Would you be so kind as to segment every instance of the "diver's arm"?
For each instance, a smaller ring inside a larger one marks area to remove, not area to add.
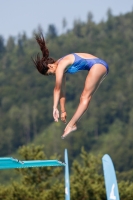
[[[53,101],[55,101],[53,102],[53,116],[55,121],[58,121],[58,118],[59,118],[58,103],[59,103],[61,97],[61,109],[62,109],[62,112],[64,108],[65,105],[65,101],[64,100],[65,100],[64,97],[62,95],[64,94],[63,89],[64,87],[61,85],[64,84],[64,72],[67,65],[67,64],[68,61],[61,61],[56,70],[56,74],[55,75],[56,75],[56,82],[55,82],[55,87],[54,87],[54,100]],[[62,99],[61,96],[62,96]]]
[[[65,89],[66,75],[64,74],[62,82],[61,92],[60,97],[60,103],[61,117],[61,121],[65,123],[66,123],[66,119],[67,115],[65,107],[66,97],[65,93]]]

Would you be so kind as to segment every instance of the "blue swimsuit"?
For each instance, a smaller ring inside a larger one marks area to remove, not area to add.
[[[109,68],[107,63],[103,60],[98,58],[88,59],[81,58],[81,57],[74,53],[73,54],[75,58],[74,63],[72,65],[68,66],[68,67],[65,72],[66,73],[74,74],[75,73],[82,70],[87,70],[89,71],[94,64],[101,64],[105,66],[107,70],[107,74],[109,72]]]

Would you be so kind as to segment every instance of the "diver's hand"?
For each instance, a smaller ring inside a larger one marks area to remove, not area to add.
[[[65,123],[66,123],[66,119],[67,115],[66,111],[62,112],[61,113],[61,121]]]
[[[59,112],[57,108],[53,108],[53,117],[55,122],[58,122],[59,116]]]

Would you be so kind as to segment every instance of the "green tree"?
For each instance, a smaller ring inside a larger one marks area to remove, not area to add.
[[[71,194],[72,200],[76,199],[79,200],[83,199],[86,200],[105,200],[106,198],[104,184],[103,176],[100,173],[101,168],[100,155],[99,157],[95,157],[95,156],[91,154],[87,154],[87,153],[83,148],[79,159],[78,160],[73,162],[72,170],[71,183]]]
[[[53,39],[57,37],[57,30],[55,26],[56,25],[51,24],[48,26],[48,30],[46,34],[46,38],[49,39]]]

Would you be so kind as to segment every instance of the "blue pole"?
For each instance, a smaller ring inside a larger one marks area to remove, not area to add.
[[[120,198],[119,199],[119,194],[117,182],[116,175],[113,163],[109,155],[107,154],[105,154],[102,159],[103,166],[104,176],[105,182],[106,192],[107,200],[119,200]]]
[[[68,158],[67,149],[65,149],[65,165],[66,163],[65,168],[65,200],[70,200],[70,184],[69,175],[69,171]]]

